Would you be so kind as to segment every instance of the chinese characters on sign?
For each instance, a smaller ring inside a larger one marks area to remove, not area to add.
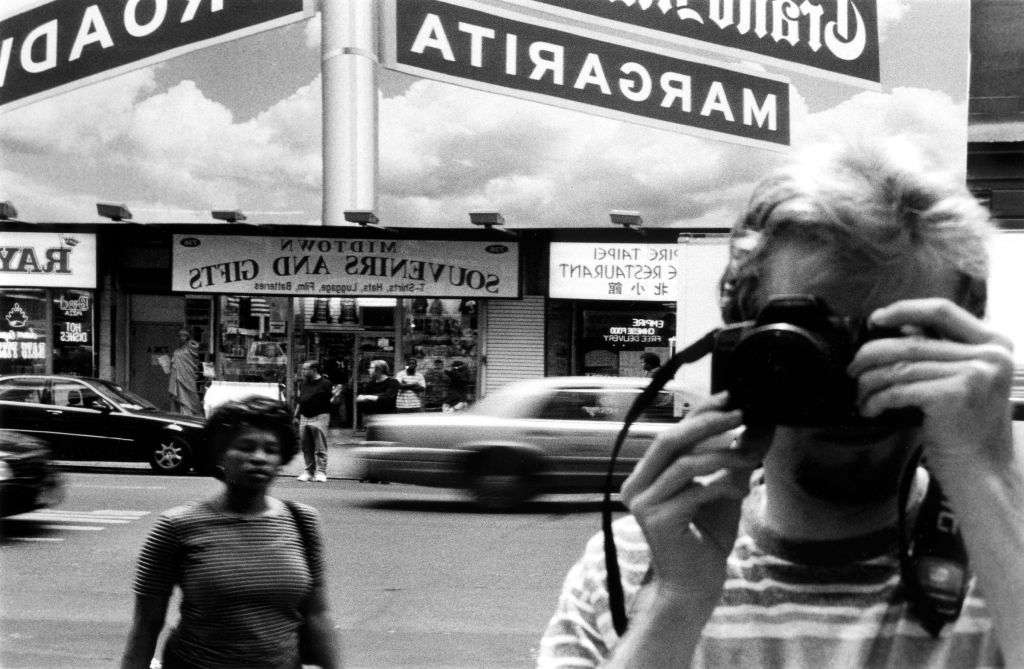
[[[679,249],[677,244],[607,244],[561,243],[551,243],[549,272],[550,280],[549,290],[552,298],[619,300],[642,301],[675,301],[677,294],[678,260]]]

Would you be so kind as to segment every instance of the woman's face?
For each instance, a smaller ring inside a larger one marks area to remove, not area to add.
[[[224,482],[230,486],[239,486],[247,488],[267,488],[273,481],[282,462],[282,446],[276,434],[271,431],[244,425],[224,450],[220,463],[224,470]]]

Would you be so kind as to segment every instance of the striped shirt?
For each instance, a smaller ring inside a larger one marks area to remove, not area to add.
[[[397,395],[396,404],[396,409],[418,409],[422,407],[421,394],[411,390],[407,390],[401,389]],[[400,384],[404,382],[418,383],[424,390],[426,387],[426,382],[423,374],[417,372],[413,374],[408,374],[404,369],[395,374],[395,378]]]
[[[298,629],[302,621],[301,606],[312,587],[324,581],[323,546],[318,513],[311,507],[295,503],[296,510],[314,532],[308,537],[310,554],[308,561],[302,538],[292,513],[279,500],[271,500],[271,510],[261,517],[244,519],[219,513],[207,501],[195,502],[168,510],[158,518],[144,544],[138,560],[134,586],[136,595],[169,597],[176,584],[181,590],[180,621],[168,638],[166,650],[197,667],[215,669],[292,669],[298,666]]]
[[[855,669],[956,669],[1004,667],[986,608],[972,582],[960,619],[942,629],[939,639],[932,638],[908,612],[895,552],[888,551],[880,557],[850,560],[828,558],[828,542],[814,542],[812,550],[818,562],[792,561],[778,555],[794,556],[794,544],[781,551],[748,512],[727,565],[727,578],[721,600],[705,626],[691,666],[700,669],[781,667],[807,669],[842,668]],[[609,610],[602,536],[598,534],[589,541],[582,558],[568,573],[556,610],[540,643],[538,669],[598,667],[618,641]],[[648,576],[650,557],[648,546],[635,519],[630,515],[613,523],[628,615],[635,616],[638,592]],[[853,542],[840,542],[838,555],[848,554]]]

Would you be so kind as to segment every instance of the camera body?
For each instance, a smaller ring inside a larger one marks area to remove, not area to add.
[[[873,339],[903,336],[899,329],[869,328],[866,319],[836,316],[820,298],[807,295],[785,295],[772,297],[755,319],[724,327],[715,334],[712,352],[712,392],[729,391],[730,408],[741,408],[747,425],[780,425],[803,426],[865,423],[856,406],[856,383],[845,371],[860,346]],[[909,426],[921,422],[919,409],[888,411],[870,423],[889,422]]]

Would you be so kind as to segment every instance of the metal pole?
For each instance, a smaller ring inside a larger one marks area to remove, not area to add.
[[[343,212],[349,210],[374,210],[376,206],[376,187],[378,175],[378,159],[377,138],[378,116],[376,69],[378,64],[378,39],[377,0],[322,0],[322,57],[323,145],[323,225],[344,225]]]

